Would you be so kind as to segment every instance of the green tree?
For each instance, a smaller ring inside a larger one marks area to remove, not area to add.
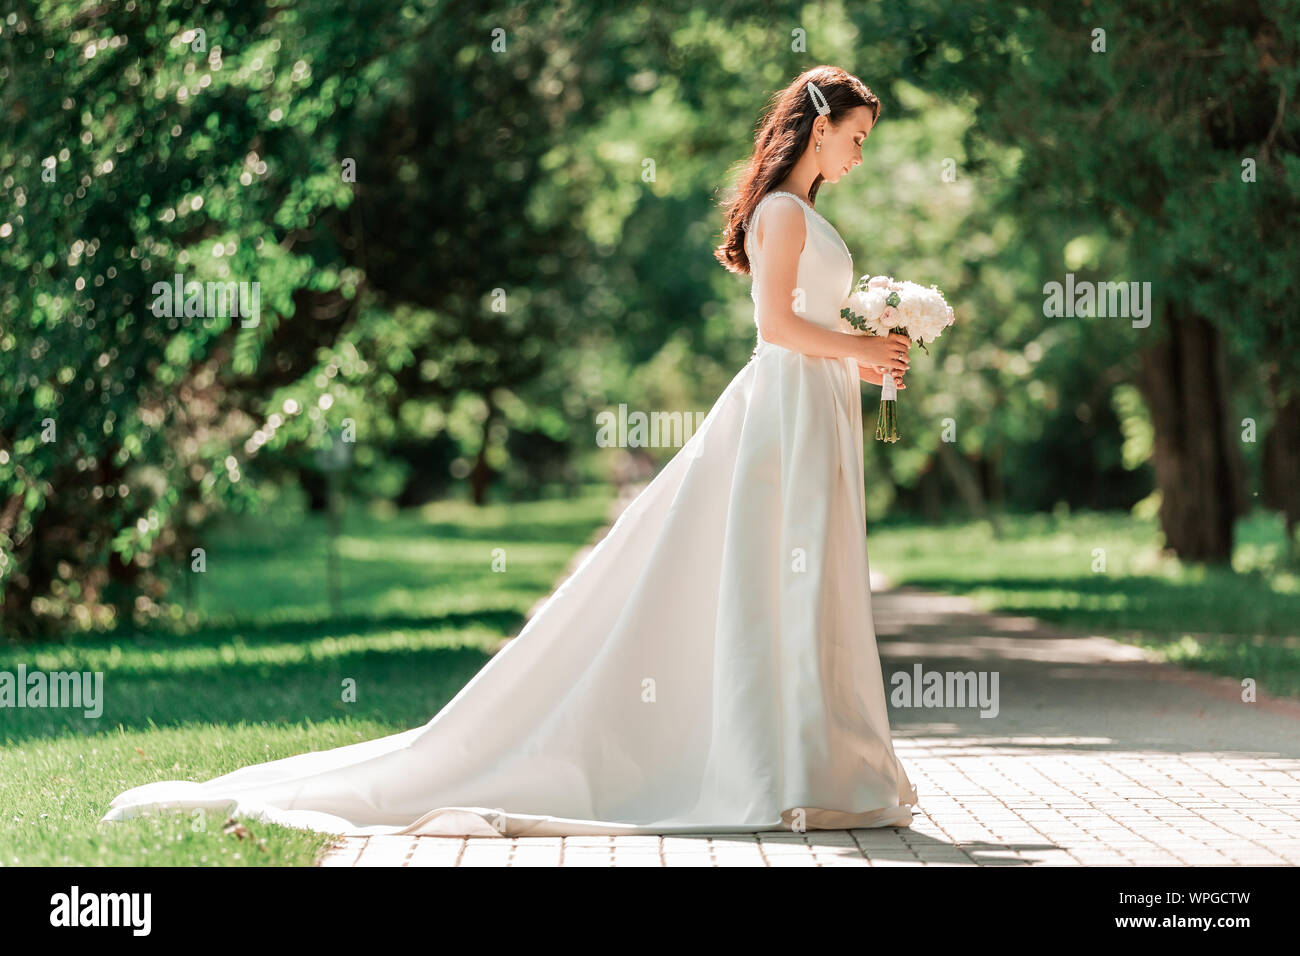
[[[1137,354],[1136,379],[1154,425],[1153,466],[1161,497],[1160,519],[1169,545],[1185,559],[1227,562],[1231,553],[1233,520],[1245,507],[1235,382],[1274,375],[1281,384],[1271,418],[1295,395],[1298,367],[1295,270],[1300,240],[1288,225],[1300,217],[1300,119],[1295,108],[1300,4],[1125,2],[1036,10],[1011,2],[948,5],[928,20],[917,58],[938,88],[975,96],[978,105],[971,137],[1012,145],[1022,153],[1010,206],[1023,223],[1047,215],[1071,217],[1078,235],[1097,233],[1122,246],[1127,269],[1113,278],[1151,281],[1157,315],[1149,330],[1113,320],[1112,334],[1127,341]]]

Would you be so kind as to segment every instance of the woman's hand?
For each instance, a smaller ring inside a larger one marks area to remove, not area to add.
[[[858,364],[858,371],[860,379],[874,385],[883,386],[883,377],[882,370],[877,367],[875,368]],[[894,373],[894,380],[898,390],[904,390],[906,386],[903,382],[903,373]]]
[[[907,335],[892,332],[887,336],[857,336],[857,348],[853,357],[860,366],[866,366],[871,369],[882,369],[893,373],[896,379],[908,370],[910,364],[908,353],[912,343]]]

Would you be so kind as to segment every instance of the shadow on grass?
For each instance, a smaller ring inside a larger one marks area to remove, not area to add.
[[[510,519],[471,524],[410,518],[380,518],[349,514],[340,530],[339,537],[372,540],[417,540],[431,544],[484,542],[499,545],[527,543],[566,544],[585,541],[593,534],[593,521],[588,517],[516,521]],[[252,528],[241,524],[215,528],[210,535],[216,544],[235,547],[242,556],[250,558],[282,558],[287,550],[297,553],[307,548],[325,546],[329,539],[328,529],[323,519],[313,515],[297,525]]]
[[[483,609],[470,612],[452,612],[436,615],[374,615],[356,614],[339,616],[299,614],[281,620],[235,619],[216,624],[203,625],[191,631],[173,631],[163,628],[145,631],[135,629],[110,632],[94,640],[78,640],[67,645],[77,648],[101,648],[123,642],[139,647],[170,649],[218,646],[236,638],[249,645],[410,631],[485,629],[507,637],[516,634],[524,622],[523,616],[514,611],[503,609]]]
[[[204,626],[188,633],[123,631],[88,640],[0,648],[0,670],[14,671],[21,662],[34,671],[36,656],[49,653],[68,658],[48,670],[103,671],[103,715],[91,720],[78,708],[26,708],[7,710],[0,737],[7,744],[70,734],[95,734],[119,727],[134,730],[199,723],[306,723],[348,718],[369,719],[412,727],[426,722],[491,659],[475,631],[498,635],[517,634],[525,619],[515,611],[488,609],[423,616],[390,615],[234,623]],[[324,650],[320,642],[394,636],[400,641],[405,634],[426,645]],[[222,655],[248,656],[282,647],[307,655],[290,660],[229,660]],[[356,702],[343,702],[344,680],[355,681]],[[201,662],[181,662],[185,654],[198,651]],[[126,652],[120,665],[111,662],[118,648]]]
[[[1169,581],[1153,576],[1108,576],[1101,574],[1087,577],[929,576],[908,576],[905,582],[908,586],[982,598],[991,609],[1040,618],[1047,621],[1092,630],[1132,629],[1159,632],[1215,632],[1232,635],[1292,636],[1300,632],[1300,596],[1276,593],[1265,581],[1250,575],[1236,575],[1230,583],[1218,582],[1213,586],[1197,581]]]
[[[517,543],[542,543],[547,544],[586,540],[592,533],[591,522],[584,520],[557,520],[553,522],[531,522],[476,526],[465,526],[444,522],[420,524],[405,523],[383,529],[386,536],[397,538],[430,538],[436,540],[500,543],[507,541]]]
[[[396,724],[405,729],[427,723],[491,658],[487,651],[469,645],[423,649],[361,650],[308,661],[272,662],[215,660],[209,665],[192,667],[179,674],[162,669],[122,667],[105,670],[101,717],[87,718],[81,708],[29,708],[10,711],[2,731],[5,745],[72,734],[94,735],[122,728],[129,731],[198,724],[307,724],[351,718]],[[344,688],[355,687],[355,702],[344,702]]]

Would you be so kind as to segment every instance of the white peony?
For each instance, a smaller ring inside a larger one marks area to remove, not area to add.
[[[845,306],[863,320],[869,333],[879,335],[888,334],[889,328],[882,323],[882,318],[886,305],[885,299],[889,293],[887,289],[869,288],[868,289],[856,291],[849,296]]]
[[[896,328],[904,330],[913,341],[924,344],[932,341],[954,322],[954,313],[935,286],[926,287],[910,281],[898,281],[886,276],[863,277],[844,305],[844,309],[852,312],[860,321],[855,327],[845,314],[846,323],[858,333],[884,335]],[[886,313],[888,296],[896,292],[900,303]]]

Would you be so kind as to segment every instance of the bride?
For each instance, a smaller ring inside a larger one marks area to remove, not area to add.
[[[908,338],[849,335],[838,316],[853,282],[853,260],[836,230],[813,207],[821,183],[836,183],[855,167],[881,107],[859,78],[824,65],[801,75],[771,101],[726,217],[725,241],[714,254],[731,272],[751,273],[759,344],[694,434],[520,632],[425,725],[374,740],[248,766],[205,782],[159,781],[132,788],[114,799],[103,821],[122,820],[158,809],[199,808],[329,833],[488,836],[685,833],[909,826],[917,795],[893,749],[873,623],[866,542],[860,379],[879,385],[883,371],[899,377],[908,369]]]

